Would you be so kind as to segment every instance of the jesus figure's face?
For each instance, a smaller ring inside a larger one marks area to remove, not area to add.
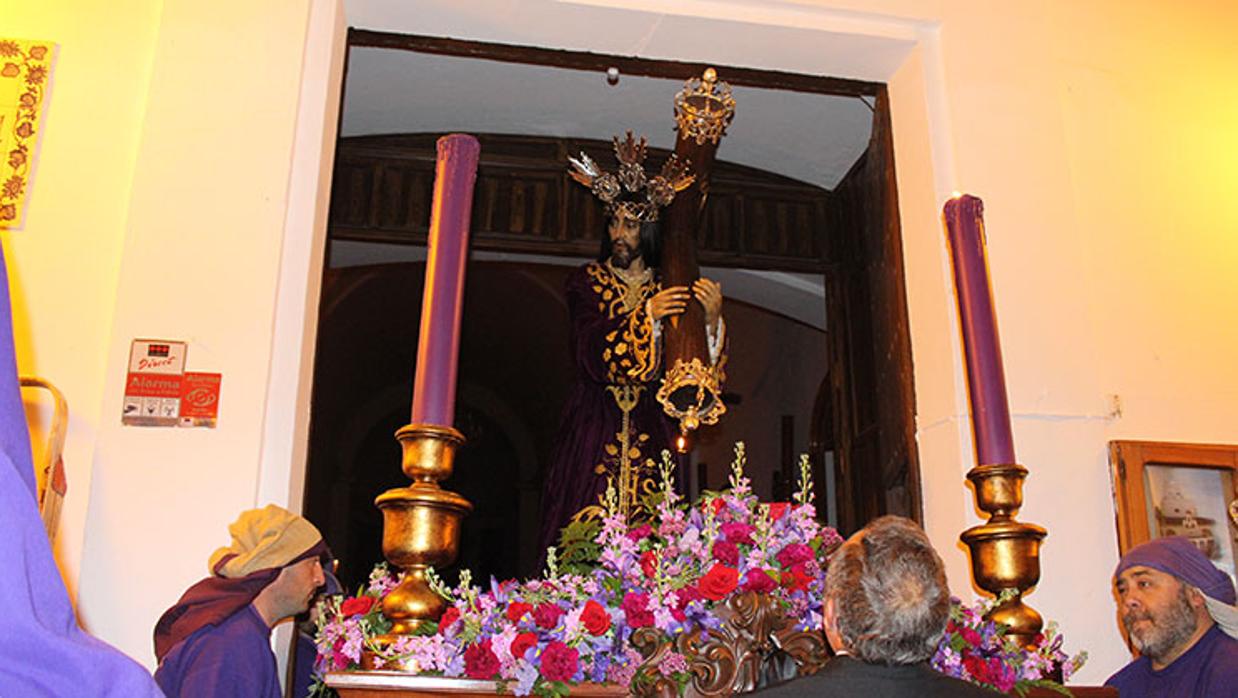
[[[641,226],[640,221],[617,213],[611,220],[608,228],[608,232],[611,243],[611,262],[616,268],[628,269],[634,261],[641,258],[640,233]]]

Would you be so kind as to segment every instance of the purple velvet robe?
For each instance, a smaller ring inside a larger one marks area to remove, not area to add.
[[[1233,698],[1238,695],[1238,640],[1228,636],[1217,626],[1213,626],[1197,643],[1162,670],[1153,670],[1149,658],[1139,657],[1107,680],[1105,685],[1118,688],[1121,698]]]
[[[80,629],[57,567],[37,508],[34,469],[15,363],[7,278],[0,250],[0,533],[0,655],[0,696],[107,696],[140,698],[162,696],[148,672],[132,659]]]
[[[173,647],[164,658],[155,674],[156,680],[169,698],[227,698],[244,696],[248,698],[281,698],[276,659],[270,645],[270,630],[251,603],[218,624],[204,626]]]
[[[583,507],[597,503],[609,476],[617,476],[620,468],[620,436],[624,419],[616,394],[625,386],[640,392],[628,414],[627,435],[628,456],[637,464],[651,458],[660,464],[662,450],[671,448],[675,430],[656,399],[662,368],[646,303],[661,287],[655,280],[645,285],[625,303],[625,287],[603,263],[593,262],[575,271],[567,280],[566,292],[571,324],[571,350],[577,375],[564,406],[556,443],[544,482],[540,550],[557,543],[560,528]],[[656,469],[648,473],[656,481]]]

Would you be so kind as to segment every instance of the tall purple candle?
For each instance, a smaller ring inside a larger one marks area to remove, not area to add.
[[[452,134],[438,139],[436,175],[428,243],[428,252],[412,407],[411,422],[449,426],[453,424],[461,316],[473,191],[480,148],[477,138],[463,134]]]
[[[1015,463],[1011,425],[996,318],[992,298],[985,245],[982,200],[970,195],[957,195],[946,202],[944,212],[951,250],[966,363],[977,459],[979,465]]]

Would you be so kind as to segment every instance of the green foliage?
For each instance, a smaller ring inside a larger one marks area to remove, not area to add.
[[[601,553],[601,547],[596,541],[602,527],[601,520],[577,520],[571,522],[561,530],[557,558],[557,566],[559,570],[571,574],[587,575],[595,568]]]

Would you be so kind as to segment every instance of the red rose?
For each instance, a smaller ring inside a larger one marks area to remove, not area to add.
[[[627,624],[632,628],[636,628],[652,626],[654,622],[653,614],[648,609],[649,598],[647,594],[630,592],[624,596],[622,604]]]
[[[538,627],[549,630],[553,628],[557,625],[559,618],[563,615],[563,611],[558,605],[551,603],[541,603],[533,611],[533,617],[535,622]]]
[[[803,566],[799,565],[783,571],[781,578],[783,586],[793,591],[806,591],[813,578],[805,572]]]
[[[721,497],[710,500],[710,505],[712,506],[714,515],[717,516],[725,506],[725,502]]]
[[[528,649],[537,645],[537,637],[535,633],[529,632],[519,633],[512,642],[510,647],[510,651],[513,657],[518,659],[523,658]]]
[[[656,570],[656,556],[653,550],[643,552],[639,559],[639,566],[646,577],[654,577]]]
[[[608,631],[611,625],[611,617],[604,607],[593,600],[588,600],[580,616],[582,624],[591,635],[596,636],[602,635]]]
[[[450,606],[443,613],[438,622],[438,626],[440,633],[449,627],[459,619],[461,615],[458,609],[454,606]]]
[[[782,518],[787,512],[790,505],[786,502],[776,502],[768,504],[771,521],[776,521]]]
[[[347,599],[341,604],[340,611],[343,616],[348,617],[359,615],[364,615],[369,612],[376,602],[375,598],[368,596],[361,596]]]
[[[714,543],[712,550],[712,555],[713,559],[725,564],[733,566],[738,565],[739,554],[738,547],[729,541],[722,539]]]
[[[778,587],[771,576],[764,569],[752,569],[747,573],[745,582],[743,587],[745,591],[751,591],[759,594],[771,591]]]
[[[577,672],[579,665],[579,652],[560,641],[554,640],[549,643],[543,652],[541,658],[541,675],[548,681],[570,681]]]
[[[491,648],[491,641],[487,639],[466,648],[464,653],[465,673],[467,677],[475,679],[489,679],[496,675],[500,668],[500,661]]]
[[[753,526],[739,522],[729,522],[721,525],[720,529],[727,540],[737,545],[742,544],[753,545],[752,534],[755,530]]]
[[[792,543],[783,548],[775,557],[784,568],[789,568],[814,558],[815,554],[813,550],[810,546],[799,543]]]
[[[720,601],[733,591],[738,585],[738,570],[721,564],[715,564],[698,583],[698,589],[703,597],[715,601]]]
[[[513,622],[518,622],[526,614],[532,611],[533,607],[531,604],[520,602],[513,602],[507,607],[506,614],[507,619]]]

